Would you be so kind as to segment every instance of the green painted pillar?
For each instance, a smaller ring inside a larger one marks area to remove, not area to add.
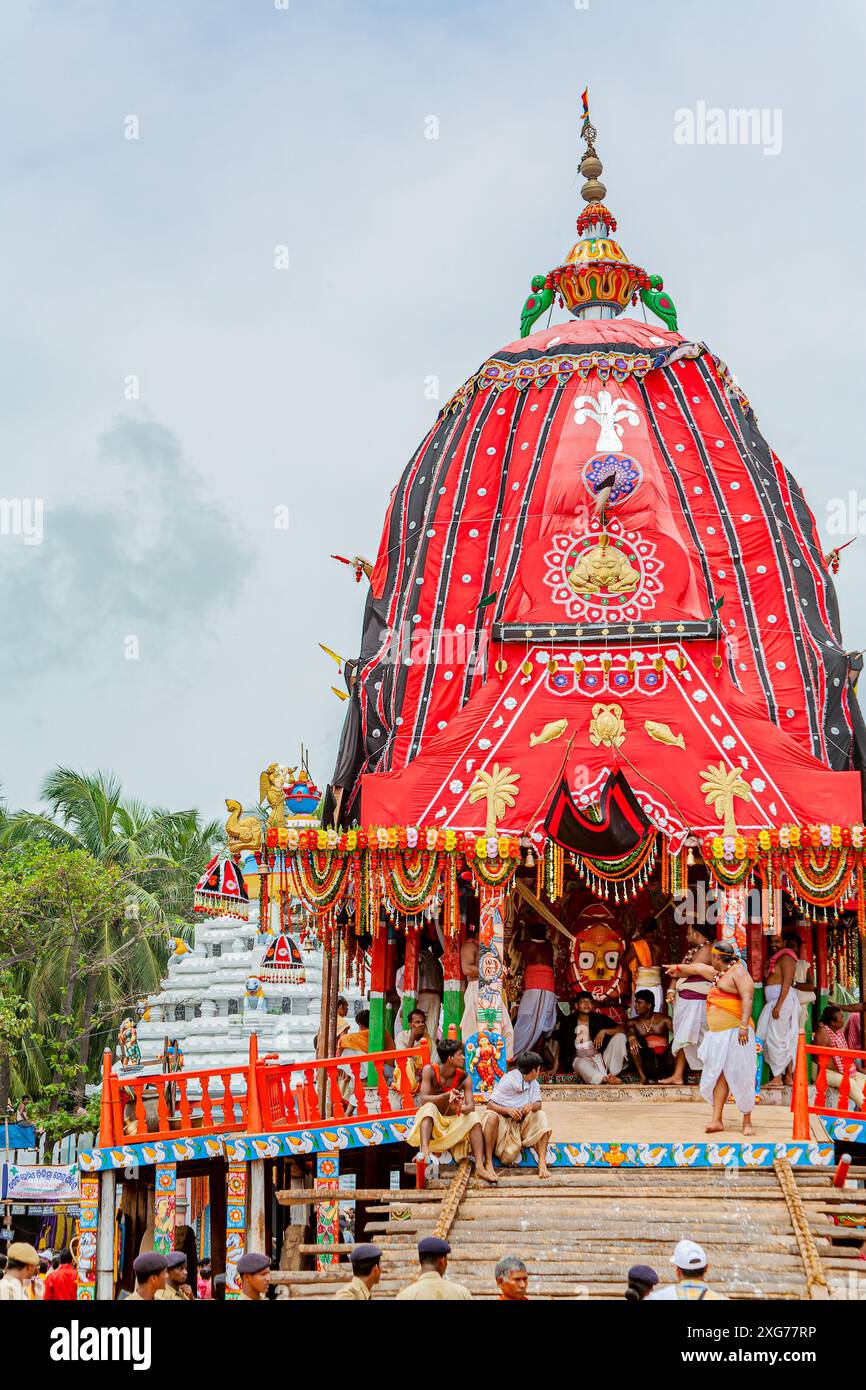
[[[462,974],[460,964],[461,933],[445,938],[443,962],[444,985],[442,1033],[444,1038],[449,1037],[449,1028],[453,1026],[456,1030],[455,1036],[459,1038],[463,1007]]]

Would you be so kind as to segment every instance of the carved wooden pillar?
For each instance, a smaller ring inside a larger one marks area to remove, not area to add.
[[[504,954],[504,936],[506,896],[502,888],[482,888],[480,901],[478,1007],[477,1011],[478,1033],[471,1039],[466,1040],[466,1058],[475,1091],[488,1092],[505,1071],[506,1059],[506,1045],[502,1030]]]

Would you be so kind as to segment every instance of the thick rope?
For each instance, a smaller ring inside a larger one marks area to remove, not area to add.
[[[797,1243],[806,1278],[809,1299],[829,1299],[829,1290],[825,1274],[801,1196],[798,1190],[792,1169],[787,1159],[776,1158],[773,1165],[786,1205]]]
[[[468,1186],[471,1174],[471,1165],[469,1159],[464,1159],[459,1165],[457,1172],[445,1194],[437,1223],[434,1228],[433,1234],[442,1239],[447,1239],[457,1215],[459,1207]]]

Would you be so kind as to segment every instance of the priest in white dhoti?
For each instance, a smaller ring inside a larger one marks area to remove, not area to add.
[[[771,1078],[766,1088],[776,1088],[792,1083],[799,1027],[799,997],[795,985],[795,976],[798,957],[796,935],[786,934],[774,941],[775,951],[768,963],[765,975],[765,1004],[757,1024],[757,1036],[762,1041],[765,1059],[771,1072]]]
[[[674,1070],[669,1077],[661,1081],[660,1085],[680,1085],[684,1083],[686,1067],[696,1071],[700,1069],[699,1049],[706,1031],[707,995],[711,986],[709,980],[696,976],[682,976],[674,981],[672,993],[668,997],[673,1006],[672,1050],[675,1060]],[[716,934],[715,927],[696,924],[689,927],[687,934],[688,949],[682,963],[711,965],[712,943]]]
[[[742,1132],[746,1137],[753,1133],[751,1118],[756,1098],[757,1056],[756,1038],[751,1019],[754,984],[733,943],[722,939],[713,945],[711,965],[683,964],[666,967],[674,977],[694,977],[710,980],[711,986],[707,999],[707,1030],[699,1049],[699,1059],[702,1065],[700,1093],[713,1107],[712,1119],[705,1127],[707,1134],[725,1130],[724,1108],[730,1097],[743,1114]]]

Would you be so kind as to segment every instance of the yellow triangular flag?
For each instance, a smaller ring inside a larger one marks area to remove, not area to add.
[[[342,670],[344,663],[344,659],[335,652],[320,642],[319,645],[322,650],[334,660],[338,667]]]

